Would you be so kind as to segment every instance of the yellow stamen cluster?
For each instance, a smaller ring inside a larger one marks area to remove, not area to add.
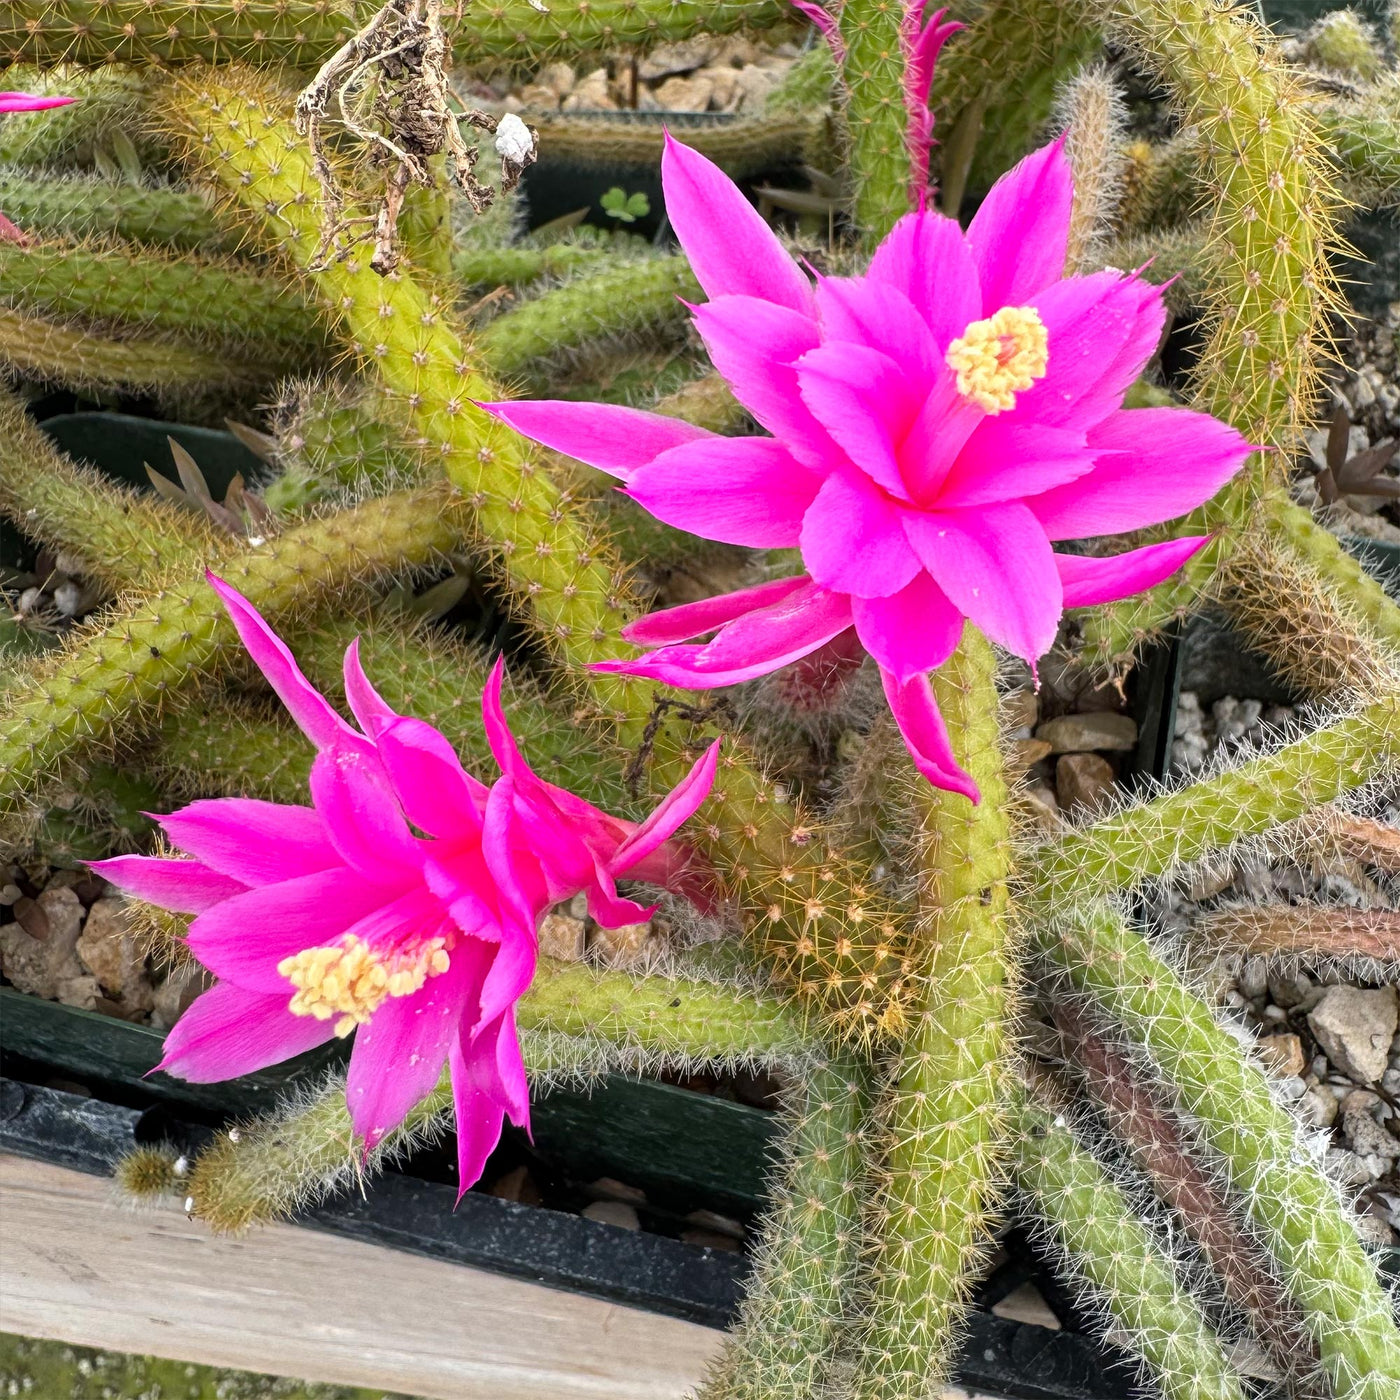
[[[279,962],[277,970],[298,989],[288,1005],[292,1013],[327,1020],[336,1015],[335,1035],[345,1037],[359,1024],[366,1023],[386,998],[407,996],[421,989],[429,978],[447,971],[451,961],[443,938],[438,937],[406,950],[384,955],[359,938],[349,934],[334,944],[308,948]]]
[[[979,405],[991,415],[1014,407],[1016,393],[1027,389],[1045,374],[1048,361],[1048,333],[1034,307],[1004,307],[989,318],[970,323],[963,336],[950,343],[945,360],[956,373],[958,392]]]

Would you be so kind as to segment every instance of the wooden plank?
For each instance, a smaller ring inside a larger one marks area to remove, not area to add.
[[[457,1400],[678,1400],[695,1384],[723,1339],[718,1331],[606,1302],[287,1225],[271,1225],[239,1239],[216,1238],[172,1203],[138,1211],[114,1200],[109,1182],[8,1154],[0,1156],[0,1330],[93,1346]]]

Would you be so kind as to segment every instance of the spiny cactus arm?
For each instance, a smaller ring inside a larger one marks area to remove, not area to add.
[[[522,376],[547,388],[552,378],[548,362],[598,342],[681,323],[686,315],[685,299],[697,299],[702,294],[684,255],[675,255],[599,271],[569,282],[498,316],[477,335],[476,347],[486,367],[497,377],[507,381]]]
[[[1245,1391],[1215,1332],[1120,1189],[1070,1129],[1063,1115],[1021,1093],[1012,1096],[1010,1131],[1013,1178],[1044,1238],[1053,1245],[1064,1271],[1083,1284],[1137,1354],[1155,1388],[1168,1400],[1243,1400]]]
[[[143,244],[213,254],[237,252],[241,237],[219,220],[206,199],[198,193],[170,188],[151,188],[102,178],[56,177],[17,165],[0,166],[0,209],[27,234],[81,238],[110,235]]]
[[[58,8],[49,0],[10,0],[0,18],[0,60],[47,65],[66,63],[88,66],[126,62],[172,65],[245,61],[256,67],[317,68],[356,31],[359,21],[344,0],[67,0]],[[779,0],[566,0],[541,12],[525,0],[497,0],[494,4],[469,6],[451,28],[452,49],[465,60],[504,59],[524,66],[553,57],[611,53],[620,48],[688,37],[700,31],[720,33],[771,27],[790,13]]]
[[[1294,819],[1394,769],[1400,749],[1400,697],[1393,694],[1271,752],[1042,844],[1025,853],[1023,907],[1033,919],[1052,919],[1074,901],[1132,887],[1139,882],[1162,876],[1209,853]]]
[[[1393,980],[1400,967],[1400,915],[1390,910],[1311,905],[1264,904],[1222,909],[1209,914],[1194,925],[1193,931],[1208,947],[1233,949],[1260,958],[1299,958],[1351,967],[1363,962],[1378,971],[1378,980]]]
[[[611,724],[614,741],[627,751],[642,742],[654,710],[653,687],[584,670],[588,663],[617,655],[627,594],[620,564],[586,511],[559,491],[526,443],[473,406],[473,400],[500,396],[446,320],[444,310],[402,274],[380,279],[364,264],[348,259],[313,275],[313,285],[343,315],[346,328],[381,383],[401,401],[406,437],[437,462],[473,508],[478,531],[499,561],[505,588],[550,651],[567,665],[589,708]],[[898,1024],[902,970],[901,934],[894,911],[870,889],[865,873],[830,851],[818,828],[731,740],[726,743],[713,793],[692,831],[720,867],[751,918],[751,936],[759,951],[845,1034],[867,1035]],[[195,158],[257,219],[268,221],[292,258],[309,263],[318,240],[312,175],[306,150],[276,106],[240,78],[239,86],[187,85],[178,92],[175,114]],[[693,760],[688,730],[666,723],[655,733],[649,775],[659,784],[678,782]]]
[[[68,756],[109,743],[116,728],[139,715],[154,717],[177,688],[190,685],[236,649],[236,634],[220,601],[206,583],[187,581],[152,594],[126,616],[77,634],[69,645],[6,688],[0,722],[0,808],[25,801]],[[458,544],[464,523],[461,504],[445,489],[387,497],[289,531],[219,563],[225,577],[270,618],[298,614],[343,595],[352,583],[427,562]]]
[[[1330,152],[1345,174],[1348,194],[1358,203],[1375,208],[1392,208],[1400,197],[1400,78],[1392,74],[1351,102],[1325,105],[1320,109],[1320,124]]]
[[[452,257],[452,271],[464,286],[522,286],[549,276],[562,276],[588,269],[606,267],[613,263],[615,255],[608,249],[561,243],[540,248],[524,247],[476,248],[459,250]]]
[[[1088,260],[1094,245],[1106,237],[1114,225],[1122,184],[1121,135],[1126,124],[1126,105],[1116,82],[1104,65],[1093,65],[1074,75],[1062,88],[1058,101],[1060,124],[1065,134],[1065,150],[1073,173],[1074,195],[1066,258],[1067,273],[1089,272]]]
[[[747,411],[735,398],[727,382],[718,373],[705,373],[652,404],[654,412],[679,418],[715,432],[728,434],[740,432],[749,420]]]
[[[179,338],[205,350],[238,355],[275,373],[317,364],[326,355],[327,341],[322,318],[300,295],[298,289],[264,270],[257,274],[230,264],[141,248],[116,246],[97,248],[57,240],[25,246],[0,241],[0,300],[12,307],[58,318],[78,317],[119,324],[124,334],[128,328]]]
[[[1077,997],[1058,997],[1053,1010],[1064,1060],[1083,1081],[1093,1101],[1104,1111],[1109,1127],[1128,1147],[1136,1163],[1200,1247],[1228,1299],[1246,1314],[1257,1337],[1269,1347],[1277,1364],[1303,1389],[1316,1380],[1317,1352],[1296,1305],[1287,1295],[1263,1249],[1244,1231],[1232,1205],[1207,1168],[1192,1155],[1177,1122],[1125,1052],[1099,1031],[1095,1018]]]
[[[146,390],[167,401],[182,401],[218,391],[232,392],[266,382],[270,372],[250,359],[236,358],[190,346],[128,336],[110,337],[0,305],[0,365],[46,383],[102,393],[127,389]]]
[[[839,1059],[805,1073],[786,1107],[788,1129],[752,1277],[736,1325],[697,1394],[697,1400],[811,1400],[828,1381],[833,1361],[847,1335],[856,1284],[853,1275],[867,1180],[863,1133],[870,1096],[870,1068],[850,1060]]]
[[[57,450],[12,394],[0,389],[0,511],[34,539],[77,555],[94,575],[113,589],[156,588],[176,575],[190,573],[217,557],[224,542],[195,515],[156,497],[121,486],[92,469],[79,466]]]
[[[43,168],[50,174],[56,170],[92,167],[99,149],[115,156],[114,140],[120,132],[131,142],[142,163],[157,161],[168,148],[150,128],[144,114],[161,81],[151,73],[111,66],[87,74],[62,65],[62,58],[39,60],[40,66],[6,72],[6,84],[34,94],[73,96],[79,100],[65,107],[8,115],[0,126],[0,163]],[[0,14],[0,54],[11,47],[11,14],[8,8]],[[60,22],[49,5],[49,19]]]
[[[852,1393],[863,1400],[924,1397],[932,1379],[946,1373],[976,1261],[988,1246],[988,1226],[1005,1151],[1007,870],[1010,850],[997,726],[996,661],[991,646],[968,624],[958,651],[932,678],[960,766],[972,774],[982,793],[980,806],[911,775],[921,822],[923,926],[914,948],[917,996],[893,1081],[878,1111],[883,1141],[883,1178],[870,1211],[873,1275],[867,1325]]]
[[[738,989],[674,978],[643,978],[543,960],[535,982],[518,1003],[518,1021],[525,1060],[536,1091],[553,1081],[589,1079],[612,1070],[690,1068],[701,1062],[733,1065],[810,1064],[814,1049],[784,1010]],[[344,1079],[338,1076],[269,1115],[239,1127],[236,1137],[223,1133],[193,1164],[188,1186],[193,1212],[218,1231],[234,1231],[285,1215],[358,1179],[357,1156],[346,1103]],[[375,1171],[420,1141],[439,1135],[452,1100],[448,1075],[371,1154],[367,1167]],[[600,1024],[619,1037],[617,1043],[598,1031]]]
[[[1038,931],[1041,949],[1066,978],[1143,1047],[1219,1161],[1230,1187],[1241,1199],[1258,1234],[1270,1250],[1317,1343],[1337,1400],[1386,1400],[1400,1384],[1400,1339],[1389,1303],[1333,1185],[1314,1164],[1288,1111],[1274,1101],[1263,1073],[1247,1059],[1242,1048],[1143,938],[1111,909],[1068,911],[1056,926]]]

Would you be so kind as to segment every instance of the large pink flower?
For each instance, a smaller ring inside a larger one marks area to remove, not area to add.
[[[502,666],[498,661],[481,701],[487,736],[503,775],[488,788],[464,770],[444,736],[425,722],[396,714],[370,686],[353,643],[345,656],[345,693],[359,728],[345,721],[302,675],[288,649],[241,594],[210,575],[246,646],[296,721],[319,750],[310,776],[311,808],[242,799],[200,800],[160,820],[168,839],[191,859],[125,856],[93,864],[112,883],[159,906],[196,915],[187,933],[190,951],[218,978],[170,1031],[160,1069],[200,1083],[241,1076],[356,1031],[346,1087],[351,1121],[368,1152],[432,1089],[450,1063],[458,1137],[460,1190],[477,1180],[506,1117],[528,1128],[527,1083],[515,1027],[514,1005],[535,975],[537,918],[551,904],[585,891],[592,916],[607,927],[646,919],[652,911],[618,895],[614,879],[622,874],[696,895],[701,875],[669,838],[703,801],[715,777],[717,743],[642,825],[615,818],[534,775],[516,747],[500,706]]]
[[[621,478],[628,493],[661,520],[705,538],[759,548],[799,548],[808,573],[642,618],[623,635],[655,652],[603,667],[690,688],[725,686],[764,675],[816,650],[852,628],[880,668],[889,702],[919,768],[934,784],[977,798],[976,787],[955,760],[927,678],[956,648],[965,619],[1032,665],[1051,646],[1063,608],[1110,602],[1158,583],[1201,547],[1207,537],[1178,539],[1102,559],[1056,553],[1051,543],[1148,526],[1180,516],[1214,494],[1252,450],[1235,430],[1209,416],[1176,407],[1122,411],[1122,397],[1156,349],[1165,318],[1160,291],[1138,277],[1110,271],[1063,279],[1073,181],[1059,142],[1030,155],[995,185],[965,232],[952,220],[929,210],[905,216],[877,249],[863,277],[808,280],[736,187],[707,159],[668,138],[662,167],[668,214],[709,301],[693,309],[696,328],[739,400],[773,436],[724,438],[674,419],[617,406],[544,401],[489,404],[490,411],[527,436]]]

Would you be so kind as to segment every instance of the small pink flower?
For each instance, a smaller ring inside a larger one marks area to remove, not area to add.
[[[485,407],[523,434],[623,479],[625,491],[661,520],[705,538],[757,548],[800,548],[807,573],[641,618],[623,633],[633,643],[658,648],[639,660],[600,663],[604,668],[694,689],[726,686],[767,674],[825,646],[851,629],[879,665],[887,698],[918,767],[935,784],[977,800],[976,785],[957,764],[927,678],[956,648],[966,619],[1032,665],[1053,643],[1062,610],[1123,598],[1162,581],[1208,541],[1206,536],[1176,539],[1106,558],[1056,553],[1051,542],[1126,531],[1179,517],[1213,495],[1252,451],[1239,432],[1207,415],[1182,408],[1121,409],[1122,397],[1155,351],[1165,319],[1160,291],[1136,276],[1110,271],[1063,279],[1072,196],[1071,174],[1059,142],[1034,153],[996,183],[967,229],[929,209],[904,216],[877,249],[863,277],[808,280],[736,187],[708,159],[668,138],[662,166],[668,214],[709,301],[693,309],[695,325],[736,396],[772,437],[725,438],[676,420],[619,406],[555,401],[501,403]]]
[[[19,92],[0,92],[0,115],[23,112],[46,110],[70,104],[78,100],[74,97],[62,96],[44,96],[32,95]]]
[[[533,774],[518,751],[501,709],[499,660],[481,700],[487,736],[503,774],[489,788],[465,772],[444,735],[423,721],[396,714],[370,686],[353,643],[345,657],[345,694],[359,727],[347,723],[303,676],[288,649],[241,594],[211,575],[246,647],[318,752],[310,777],[310,808],[236,798],[198,801],[159,820],[169,840],[190,859],[126,856],[94,863],[93,869],[131,894],[166,908],[196,915],[187,932],[190,951],[218,978],[171,1030],[159,1069],[199,1083],[235,1078],[356,1031],[346,1087],[351,1120],[368,1153],[450,1069],[458,1136],[460,1191],[477,1180],[505,1119],[529,1128],[528,1088],[515,1027],[514,1005],[533,979],[537,957],[536,922],[548,906],[585,891],[591,915],[607,928],[647,919],[652,911],[619,895],[614,880],[624,874],[701,898],[702,876],[669,838],[703,801],[714,779],[717,743],[640,826],[611,816]]]

